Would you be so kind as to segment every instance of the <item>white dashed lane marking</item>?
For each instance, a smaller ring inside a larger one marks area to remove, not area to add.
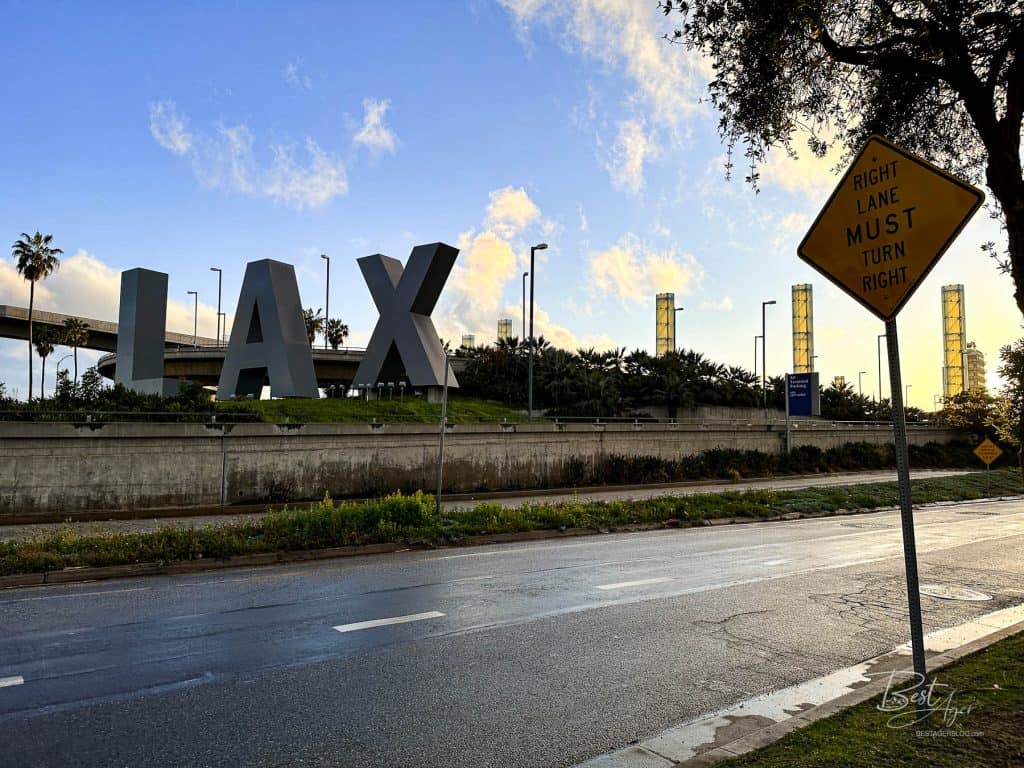
[[[341,625],[333,626],[335,630],[343,633],[366,629],[383,626],[406,623],[435,618],[445,617],[445,614],[437,611],[426,612],[395,617],[372,620]]]
[[[668,577],[657,577],[647,579],[615,583],[602,585],[599,585],[595,588],[602,590],[612,590],[646,585],[671,581],[672,579]]]
[[[25,682],[23,676],[12,676],[10,677],[6,677],[0,678],[0,688],[21,685]]]

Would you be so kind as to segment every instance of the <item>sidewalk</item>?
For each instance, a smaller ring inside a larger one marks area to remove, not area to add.
[[[603,755],[581,764],[576,768],[695,768],[714,765],[772,744],[788,734],[868,700],[884,692],[889,682],[888,672],[911,668],[910,650],[908,642],[890,652],[825,676],[777,691],[755,697],[697,719],[666,730],[640,743]],[[1024,608],[1023,604],[990,613],[963,624],[925,635],[925,646],[928,672],[932,673],[966,656],[1024,630]]]

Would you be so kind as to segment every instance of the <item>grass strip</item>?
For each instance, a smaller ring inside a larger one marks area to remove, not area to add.
[[[722,768],[875,768],[879,766],[929,766],[933,768],[961,768],[969,766],[992,768],[1024,765],[1024,632],[996,643],[937,672],[933,707],[943,707],[942,697],[950,697],[945,711],[933,713],[925,724],[894,727],[913,719],[901,712],[880,712],[881,696],[792,733],[766,748],[717,764]],[[971,711],[957,714],[953,708]]]
[[[621,501],[572,501],[504,507],[494,502],[482,502],[468,510],[436,514],[433,496],[421,492],[392,495],[370,501],[323,501],[270,513],[259,520],[198,528],[170,526],[146,533],[81,534],[70,524],[53,533],[26,541],[0,542],[0,575],[31,573],[81,566],[103,566],[139,563],[164,563],[280,551],[291,551],[388,542],[431,545],[455,543],[467,536],[571,528],[611,530],[638,525],[662,524],[671,527],[703,524],[706,520],[737,517],[767,519],[788,515],[821,515],[841,510],[874,509],[898,504],[897,483],[888,482],[791,490],[751,490]],[[942,501],[963,501],[1023,493],[1024,489],[1019,470],[995,470],[944,478],[929,478],[912,483],[914,504]]]

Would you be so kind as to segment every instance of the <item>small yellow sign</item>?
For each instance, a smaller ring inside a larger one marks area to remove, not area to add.
[[[974,453],[985,463],[987,467],[1002,455],[1002,449],[991,440],[986,438],[974,449]]]
[[[985,199],[981,191],[881,137],[871,136],[854,160],[798,248],[799,256],[884,321],[893,319]]]

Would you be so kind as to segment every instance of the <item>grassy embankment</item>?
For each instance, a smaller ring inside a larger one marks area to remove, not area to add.
[[[601,502],[576,500],[549,504],[525,504],[510,509],[485,501],[468,510],[436,513],[433,497],[427,494],[394,495],[372,501],[344,502],[324,501],[268,514],[258,521],[203,528],[167,527],[154,532],[80,536],[71,526],[53,534],[28,541],[0,543],[0,575],[39,572],[77,566],[102,566],[137,563],[164,563],[280,551],[303,550],[386,542],[432,545],[453,543],[472,535],[578,528],[608,531],[642,525],[688,526],[704,524],[706,520],[739,517],[766,519],[787,515],[821,515],[841,510],[874,509],[899,503],[895,482],[781,491],[765,490],[662,497],[643,500]],[[938,501],[969,500],[1024,492],[1019,470],[999,470],[954,477],[922,480],[912,484],[915,504]]]
[[[441,404],[429,403],[422,397],[416,398],[407,393],[402,401],[396,392],[392,400],[367,401],[354,398],[333,398],[316,400],[299,398],[256,401],[225,401],[218,404],[218,408],[229,412],[250,411],[259,414],[263,421],[274,423],[354,423],[366,424],[374,421],[381,422],[440,423]],[[525,415],[498,402],[473,398],[451,397],[448,403],[447,418],[450,423],[482,423],[521,422],[526,420]]]
[[[928,766],[932,768],[1024,766],[1024,632],[1001,641],[938,672],[937,683],[950,687],[936,690],[936,699],[955,691],[948,705],[971,711],[958,715],[934,712],[925,723],[898,728],[891,726],[906,721],[906,714],[894,723],[889,720],[897,713],[880,711],[881,696],[788,735],[774,744],[744,756],[717,764],[722,768],[875,768],[879,766]],[[918,735],[918,730],[926,732],[948,732],[943,735]]]

